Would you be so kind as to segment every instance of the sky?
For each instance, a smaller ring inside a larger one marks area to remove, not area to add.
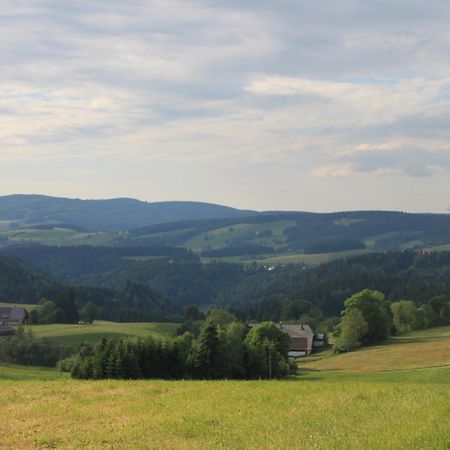
[[[75,2],[56,0],[0,0],[0,194],[32,193],[81,198],[132,197],[147,201],[196,200],[256,210],[340,211],[378,209],[417,212],[445,212],[450,203],[450,7],[448,0],[271,0],[151,0],[79,0]]]

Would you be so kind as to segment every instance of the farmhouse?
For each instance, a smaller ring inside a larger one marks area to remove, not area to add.
[[[310,354],[313,347],[321,347],[320,339],[314,335],[314,333],[309,325],[303,324],[284,324],[283,322],[279,322],[278,326],[280,330],[288,334],[291,338],[291,346],[288,355],[292,357],[306,356]],[[250,329],[259,324],[252,321],[249,325]],[[316,335],[318,336],[322,336],[322,343],[323,341],[323,335]]]
[[[289,356],[295,357],[308,355],[312,352],[314,334],[310,326],[302,324],[283,324],[281,321],[279,324],[279,329],[288,334],[292,339],[291,343],[291,347],[289,352]]]
[[[27,323],[29,319],[29,315],[27,310],[24,308],[15,306],[13,307],[0,307],[0,323],[3,323],[5,325],[18,325]]]

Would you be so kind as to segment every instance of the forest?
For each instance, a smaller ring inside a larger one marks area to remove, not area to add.
[[[274,267],[252,264],[247,265],[221,262],[202,263],[194,254],[129,261],[113,270],[104,272],[104,249],[79,248],[64,257],[63,251],[55,251],[56,257],[52,260],[52,250],[44,259],[46,267],[67,266],[73,260],[71,277],[58,278],[58,272],[47,274],[14,257],[0,255],[0,297],[2,301],[22,303],[37,303],[43,298],[53,301],[60,292],[72,288],[79,309],[92,300],[99,309],[99,317],[106,320],[129,321],[149,320],[156,321],[177,321],[187,305],[216,305],[229,308],[241,319],[272,320],[305,320],[315,323],[340,315],[345,300],[355,293],[367,288],[383,292],[389,302],[408,298],[419,305],[440,294],[450,298],[450,252],[428,252],[412,251],[372,253],[334,261],[314,267],[307,267],[301,264],[282,265]],[[84,277],[86,267],[91,267],[95,276]]]

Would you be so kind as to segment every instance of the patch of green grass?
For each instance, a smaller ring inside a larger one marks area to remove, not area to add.
[[[36,337],[48,337],[64,344],[76,346],[83,342],[87,342],[94,343],[105,337],[109,338],[131,336],[144,337],[148,336],[163,337],[171,335],[175,332],[179,324],[169,323],[120,323],[104,321],[96,321],[91,325],[68,324],[34,325],[29,326]]]
[[[31,242],[46,245],[59,245],[63,246],[86,245],[107,245],[120,236],[124,236],[118,232],[79,232],[75,230],[67,228],[56,227],[52,229],[45,230],[31,227],[10,231],[3,231],[0,235],[6,238],[11,242]]]
[[[289,253],[266,258],[261,261],[255,261],[260,263],[269,264],[278,264],[299,263],[303,263],[309,265],[315,265],[331,261],[336,259],[359,255],[363,254],[368,253],[368,250],[360,249],[362,250],[352,250],[337,252],[330,253],[310,254],[295,254]]]
[[[0,380],[12,380],[16,381],[23,380],[39,380],[44,381],[60,379],[62,377],[68,377],[68,374],[60,374],[59,370],[55,368],[50,368],[31,366],[27,366],[11,364],[0,363]]]
[[[0,307],[16,307],[14,306],[25,308],[28,312],[37,307],[39,305],[34,304],[30,304],[12,303],[0,302]]]
[[[260,255],[256,258],[246,256],[224,257],[216,257],[212,258],[202,257],[202,262],[207,263],[214,261],[228,262],[246,264],[274,265],[285,264],[303,264],[312,266],[328,262],[336,259],[354,256],[369,253],[369,250],[352,250],[330,253],[311,254],[295,253],[290,253],[271,255]]]
[[[434,251],[450,251],[450,244],[442,244],[444,245],[440,245],[432,247]]]
[[[243,223],[215,229],[198,235],[183,244],[194,251],[200,251],[205,247],[209,247],[215,249],[225,247],[227,243],[236,240],[241,240],[250,241],[255,244],[272,246],[276,247],[280,242],[284,243],[286,239],[284,232],[285,229],[293,226],[297,223],[293,220],[281,220],[266,223],[250,224]],[[270,230],[273,236],[265,237],[259,237],[259,232]]]

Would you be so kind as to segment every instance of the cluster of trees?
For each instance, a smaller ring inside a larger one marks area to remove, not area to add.
[[[148,247],[120,247],[78,246],[49,246],[28,244],[6,247],[0,251],[1,255],[7,255],[19,258],[46,272],[50,273],[57,278],[70,283],[88,283],[98,276],[116,269],[126,267],[130,261],[126,258],[141,257],[168,256],[189,256],[189,250],[181,247],[162,247],[158,246]]]
[[[335,344],[335,351],[350,351],[362,345],[363,343],[368,344],[378,342],[384,340],[390,335],[392,327],[392,316],[389,303],[385,299],[384,293],[367,289],[352,296],[346,300],[342,319],[337,328],[336,332],[337,338]]]
[[[41,299],[36,308],[30,312],[30,321],[35,324],[64,323],[91,322],[96,319],[108,320],[120,322],[161,321],[176,322],[180,321],[180,317],[170,303],[163,297],[147,286],[136,283],[128,282],[121,290],[115,290],[96,288],[85,288],[81,287],[64,289],[56,294],[51,301],[45,298]]]
[[[393,318],[394,331],[401,334],[413,330],[439,326],[450,325],[450,303],[449,298],[444,295],[432,297],[429,301],[418,306],[411,300],[402,300],[392,303],[391,307]]]
[[[364,243],[358,240],[351,239],[347,238],[341,239],[335,239],[329,238],[327,239],[321,239],[310,243],[304,246],[303,251],[308,254],[328,253],[344,251],[360,249],[365,249],[366,247]]]
[[[395,212],[367,211],[365,212],[350,212],[323,214],[304,214],[296,216],[296,225],[285,230],[285,234],[292,249],[302,249],[318,241],[327,240],[336,242],[348,240],[362,241],[371,236],[391,233],[389,240],[379,239],[375,244],[380,250],[393,249],[397,248],[400,244],[414,240],[419,240],[428,245],[434,245],[448,242],[450,219],[447,215],[411,214]]]
[[[343,309],[345,300],[355,293],[367,288],[385,293],[387,300],[411,299],[419,306],[431,298],[443,295],[450,298],[450,252],[419,253],[414,251],[398,252],[374,253],[330,262],[314,268],[307,268],[301,265],[278,266],[271,271],[260,265],[247,265],[215,262],[204,265],[197,256],[190,254],[139,261],[127,262],[111,272],[96,274],[82,281],[93,285],[78,285],[74,287],[77,307],[79,311],[90,301],[94,301],[98,308],[100,319],[119,321],[179,321],[184,306],[192,304],[202,305],[215,304],[231,309],[241,320],[303,321],[316,326],[330,316],[338,317]],[[59,282],[16,259],[8,256],[0,256],[0,300],[21,303],[37,303],[42,298],[47,298],[55,302],[56,295],[68,288],[66,284]],[[110,250],[95,251],[91,249],[81,248],[79,253],[84,269],[102,266],[103,258],[109,255]],[[52,249],[46,257],[54,257],[51,268],[64,259],[65,249]],[[120,251],[114,250],[110,254],[120,259]],[[64,264],[69,267],[69,256],[74,254],[69,252]],[[37,249],[32,258],[39,260]],[[70,275],[77,278],[81,272]]]
[[[244,324],[235,321],[220,325],[210,319],[205,322],[197,339],[191,332],[165,340],[158,340],[153,338],[141,339],[128,339],[116,341],[104,339],[95,346],[83,345],[73,361],[71,373],[74,378],[89,379],[115,378],[128,379],[153,378],[174,379],[188,378],[201,379],[238,379],[281,378],[295,372],[295,364],[289,361],[288,356],[290,337],[270,321],[249,330]]]
[[[387,301],[383,293],[375,290],[366,289],[355,294],[346,300],[342,318],[335,330],[335,350],[339,352],[351,351],[363,345],[382,341],[393,334],[400,334],[413,330],[442,325],[450,325],[450,302],[446,296],[433,297],[427,302],[418,306],[411,300],[401,300],[391,303]]]
[[[290,265],[262,273],[255,270],[239,283],[233,285],[229,292],[219,298],[224,298],[223,306],[228,305],[241,319],[253,318],[257,320],[302,320],[303,315],[311,317],[317,322],[331,316],[339,316],[344,307],[345,300],[358,292],[367,288],[385,293],[386,299],[392,302],[398,299],[412,299],[416,305],[426,303],[431,298],[443,295],[450,299],[450,252],[442,252],[422,253],[414,251],[373,253],[332,261],[314,268],[307,268],[297,265]],[[306,303],[310,304],[305,310]]]
[[[19,327],[14,335],[2,338],[0,348],[0,361],[8,363],[54,367],[57,362],[60,358],[68,355],[72,351],[69,348],[61,346],[47,338],[37,339],[32,333],[30,329],[25,330],[23,327]]]
[[[37,307],[30,312],[30,321],[35,324],[66,323],[77,323],[80,318],[77,305],[75,301],[75,293],[74,288],[62,291],[56,295],[53,301],[43,298],[39,303]]]

